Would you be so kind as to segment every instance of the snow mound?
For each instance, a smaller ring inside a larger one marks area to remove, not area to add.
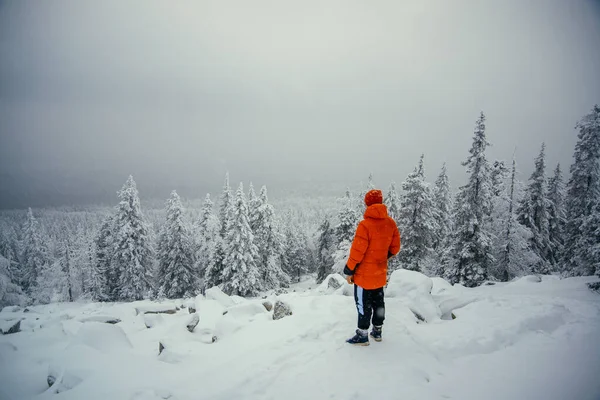
[[[144,302],[140,304],[135,306],[136,314],[147,314],[145,313],[152,314],[161,313],[172,314],[176,313],[179,309],[175,303],[159,303],[153,302],[147,301],[149,302]]]
[[[431,292],[433,294],[441,294],[452,290],[452,286],[449,282],[442,278],[438,277],[434,277],[430,278],[433,284],[433,286]]]
[[[104,323],[115,324],[121,322],[121,320],[120,319],[113,316],[103,315],[94,315],[87,317],[79,318],[79,321],[84,322],[100,322]]]
[[[330,294],[335,292],[341,288],[345,286],[351,287],[349,286],[345,278],[341,275],[337,273],[334,273],[327,276],[321,284],[317,287],[316,291],[319,293],[326,293]]]
[[[266,308],[261,303],[257,302],[248,302],[248,303],[237,305],[227,309],[227,315],[228,315],[234,318],[250,319],[256,315],[261,314],[266,314],[267,312]]]
[[[226,308],[231,307],[237,304],[233,299],[222,291],[217,285],[205,291],[207,292],[205,294],[206,299],[212,300],[216,301]]]
[[[534,275],[529,275],[517,279],[512,282],[512,283],[517,284],[538,283],[542,282],[542,278],[540,276]]]
[[[104,353],[116,352],[131,349],[132,345],[124,331],[119,327],[120,326],[96,322],[89,322],[82,325],[73,339],[70,345],[85,345]]]
[[[399,299],[420,319],[430,322],[441,318],[442,312],[434,300],[431,294],[433,286],[432,279],[418,272],[401,269],[393,272],[390,278],[386,291],[386,297]]]

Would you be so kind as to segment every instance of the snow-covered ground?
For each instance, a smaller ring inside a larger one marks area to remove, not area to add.
[[[112,304],[54,304],[23,309],[7,308],[0,313],[1,329],[22,318],[20,333],[0,335],[0,399],[286,399],[493,399],[596,400],[600,398],[600,297],[585,286],[596,278],[575,278],[560,280],[554,277],[527,277],[511,283],[469,289],[450,285],[440,279],[432,279],[407,271],[396,271],[387,290],[387,312],[383,342],[355,348],[344,342],[355,330],[356,314],[350,286],[332,277],[342,287],[335,289],[304,282],[293,288],[297,291],[266,298],[273,304],[277,298],[290,305],[293,314],[278,320],[261,304],[266,300],[229,297],[213,289],[205,297],[164,303],[146,302]],[[187,331],[191,306],[196,308],[200,322],[193,332]],[[148,311],[163,311],[179,307],[174,314],[144,314]],[[159,341],[166,347],[159,356]]]

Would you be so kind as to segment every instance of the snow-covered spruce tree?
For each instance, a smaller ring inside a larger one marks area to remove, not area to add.
[[[548,221],[548,217],[547,212],[549,203],[546,198],[545,157],[545,144],[542,144],[540,152],[538,156],[535,160],[535,168],[529,179],[529,184],[526,189],[523,197],[520,202],[517,213],[519,223],[531,230],[532,236],[529,242],[530,247],[538,256],[540,260],[537,264],[528,266],[532,273],[548,274],[550,271],[547,257],[551,247],[549,238]]]
[[[117,296],[116,290],[118,286],[118,276],[117,271],[113,270],[112,259],[114,255],[114,240],[113,233],[114,219],[113,215],[108,215],[103,221],[95,239],[95,260],[92,270],[92,281],[91,288],[92,298],[97,301],[107,301],[116,300]]]
[[[230,187],[229,178],[229,174],[227,171],[226,175],[222,193],[220,199],[219,216],[220,230],[220,234],[221,238],[226,239],[229,227],[228,226],[231,216],[233,203],[232,192]]]
[[[11,261],[6,258],[2,255],[0,255],[0,309],[6,306],[15,305],[25,305],[28,299],[22,291],[19,285],[11,278],[10,268]]]
[[[229,295],[252,296],[256,295],[261,288],[261,283],[260,274],[256,263],[258,259],[258,250],[254,242],[254,236],[250,228],[248,217],[248,211],[246,199],[242,183],[240,183],[231,210],[231,217],[227,231],[225,258],[225,266],[222,277],[223,281],[223,291]]]
[[[338,215],[338,225],[335,227],[336,237],[339,243],[346,241],[352,242],[359,219],[358,213],[353,206],[352,196],[349,189],[347,189],[344,197],[340,200],[341,206]],[[362,201],[364,204],[364,195]]]
[[[214,236],[214,239],[211,243],[211,249],[209,253],[208,264],[204,276],[204,291],[215,286],[220,286],[223,282],[223,272],[225,268],[225,241],[219,236]]]
[[[485,117],[483,111],[476,123],[472,145],[469,156],[463,164],[469,176],[467,184],[459,188],[455,203],[455,218],[452,239],[453,244],[451,252],[453,261],[446,266],[445,275],[452,283],[459,283],[469,287],[477,286],[487,279],[489,265],[494,261],[491,251],[491,235],[486,224],[492,209],[492,196],[490,172],[490,166],[485,155],[485,150],[489,145],[485,133]]]
[[[72,260],[72,250],[70,246],[69,239],[65,238],[62,243],[58,245],[60,253],[53,264],[45,264],[40,271],[37,280],[36,290],[33,296],[36,302],[44,304],[52,302],[72,302],[74,299],[73,288],[74,266]]]
[[[319,236],[317,246],[317,260],[318,264],[317,269],[317,275],[316,282],[319,284],[323,282],[326,277],[330,274],[334,263],[333,254],[335,250],[335,244],[336,240],[334,231],[331,226],[329,218],[326,217],[321,224],[319,228]]]
[[[17,235],[15,229],[11,226],[7,224],[2,224],[0,227],[0,256],[4,257],[9,262],[8,271],[11,271],[11,276],[13,271],[18,271],[19,253],[18,249],[19,245]],[[14,284],[19,284],[15,279]],[[12,276],[13,281],[16,277]]]
[[[254,237],[258,252],[257,264],[260,272],[263,285],[265,289],[275,289],[281,287],[289,287],[290,277],[283,270],[281,256],[284,250],[283,245],[283,240],[278,228],[273,207],[268,201],[267,189],[264,185],[261,189],[259,197],[256,198],[253,226]]]
[[[501,196],[504,190],[505,186],[505,181],[508,177],[510,172],[506,166],[505,162],[500,160],[495,160],[492,166],[490,174],[492,195],[493,197],[497,197]]]
[[[34,290],[38,281],[38,276],[45,265],[50,264],[50,261],[47,246],[42,237],[38,223],[32,211],[29,207],[26,221],[23,230],[23,235],[20,260],[20,265],[21,269],[18,277],[22,288],[26,293],[31,294]]]
[[[491,207],[488,221],[489,225],[489,228],[493,235],[499,234],[499,232],[493,228],[495,227],[501,226],[500,231],[504,230],[503,225],[505,218],[508,190],[506,185],[510,172],[504,161],[496,160],[491,167],[490,173],[491,185]],[[498,206],[502,209],[497,210]]]
[[[195,269],[201,276],[205,276],[210,260],[211,255],[214,249],[214,243],[216,238],[220,232],[219,220],[213,212],[213,203],[210,198],[210,194],[207,194],[204,201],[196,228],[196,264]]]
[[[433,252],[432,247],[434,242],[437,225],[435,217],[435,209],[429,184],[425,182],[424,167],[424,156],[422,155],[417,166],[402,184],[403,192],[401,201],[402,205],[398,223],[402,230],[402,250],[398,257],[402,268],[426,273],[430,273]]]
[[[309,262],[308,239],[304,232],[296,225],[289,223],[285,232],[284,255],[283,267],[285,271],[290,277],[293,282],[300,282],[301,276],[307,273],[309,268],[308,263]]]
[[[257,227],[257,222],[260,217],[258,216],[259,211],[258,210],[262,203],[260,199],[256,194],[252,183],[251,181],[249,185],[248,196],[248,218],[250,226],[254,233]]]
[[[548,207],[547,213],[548,217],[548,228],[550,247],[548,254],[548,260],[553,267],[553,270],[557,270],[559,261],[563,250],[564,242],[564,230],[566,222],[566,216],[564,206],[564,191],[562,175],[559,163],[554,170],[554,175],[548,179],[548,191],[547,195]]]
[[[570,167],[571,176],[567,184],[566,207],[567,222],[565,228],[565,241],[563,259],[564,274],[575,276],[582,275],[590,275],[594,273],[595,255],[592,250],[594,244],[588,232],[583,229],[584,224],[592,216],[594,204],[600,195],[600,106],[595,105],[590,113],[585,116],[577,123],[576,128],[579,129],[578,141],[575,147],[574,162]]]
[[[193,243],[188,226],[184,220],[184,210],[179,195],[173,190],[166,204],[166,221],[159,236],[158,251],[158,260],[157,285],[159,289],[159,295],[169,298],[179,298],[195,296],[200,291],[199,282],[199,274],[194,268],[195,263]]]
[[[153,266],[153,251],[149,229],[142,213],[136,184],[131,175],[118,194],[120,200],[114,219],[113,237],[114,249],[111,268],[118,278],[116,291],[117,299],[123,301],[140,300],[149,296],[153,288],[152,284],[153,278],[152,270]]]
[[[513,159],[511,174],[508,187],[502,183],[501,187],[505,190],[505,194],[499,195],[494,206],[494,213],[497,217],[492,228],[494,232],[494,250],[495,260],[489,274],[502,281],[507,281],[515,277],[523,275],[529,271],[528,266],[537,264],[540,259],[530,248],[529,241],[532,236],[531,230],[517,221],[516,207],[522,191],[521,184],[517,179],[516,160]]]
[[[451,212],[452,202],[448,177],[447,174],[446,164],[444,163],[440,173],[436,179],[433,191],[434,214],[436,221],[436,227],[433,244],[433,249],[440,255],[442,254],[449,242],[449,238],[452,228],[452,216]]]
[[[401,206],[401,202],[397,192],[396,187],[394,182],[391,182],[386,195],[384,198],[384,203],[386,206],[388,211],[388,215],[396,221],[398,220],[400,213]]]
[[[387,194],[384,197],[384,203],[386,206],[388,211],[388,215],[396,221],[397,225],[399,220],[401,207],[401,202],[397,192],[396,187],[394,182],[392,182],[389,187]],[[398,269],[400,266],[400,262],[398,257],[394,257],[388,260],[388,270],[391,271]]]
[[[72,295],[74,299],[87,298],[92,297],[91,283],[93,264],[93,260],[90,244],[94,241],[90,238],[90,234],[83,224],[79,223],[73,240],[67,240],[71,254],[71,258],[70,262],[73,267],[70,271]]]
[[[592,207],[590,215],[583,221],[582,229],[586,234],[585,238],[589,247],[588,247],[585,255],[589,263],[588,270],[600,277],[600,198],[596,198]],[[598,283],[594,286],[598,289]]]
[[[72,250],[69,243],[68,239],[63,244],[64,248],[62,257],[59,262],[61,267],[62,273],[64,277],[64,289],[65,293],[66,301],[73,302],[74,298],[73,293],[73,286],[74,266],[72,262]]]

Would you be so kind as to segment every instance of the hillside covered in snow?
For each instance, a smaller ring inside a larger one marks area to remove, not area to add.
[[[146,301],[119,303],[58,303],[25,308],[7,307],[0,312],[0,328],[5,332],[17,324],[18,332],[0,336],[0,399],[360,399],[567,399],[592,400],[600,398],[600,345],[600,296],[586,286],[597,278],[585,277],[562,279],[552,276],[530,276],[504,283],[467,288],[411,271],[399,270],[393,273],[386,291],[386,317],[383,342],[357,348],[344,343],[356,327],[356,313],[351,288],[340,276],[332,275],[317,287],[312,279],[295,285],[285,293],[267,293],[254,299],[228,296],[215,287],[199,297],[166,302]]]

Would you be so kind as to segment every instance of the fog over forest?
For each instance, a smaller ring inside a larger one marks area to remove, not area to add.
[[[514,152],[525,179],[533,169],[532,159],[545,141],[548,165],[559,163],[568,169],[576,139],[575,123],[598,101],[600,90],[600,4],[594,1],[410,2],[380,2],[377,6],[356,1],[283,3],[263,0],[255,2],[183,1],[167,5],[158,1],[71,2],[60,0],[49,3],[1,2],[0,10],[0,209],[95,203],[114,204],[115,194],[130,173],[137,179],[142,199],[166,199],[173,188],[185,198],[202,199],[206,192],[217,193],[227,170],[233,181],[268,185],[275,198],[287,197],[293,189],[304,195],[341,195],[347,185],[357,190],[373,173],[376,185],[385,188],[392,180],[401,184],[424,152],[426,173],[432,181],[446,161],[451,186],[456,188],[467,180],[462,166],[480,110],[486,112],[490,159],[511,160]]]

